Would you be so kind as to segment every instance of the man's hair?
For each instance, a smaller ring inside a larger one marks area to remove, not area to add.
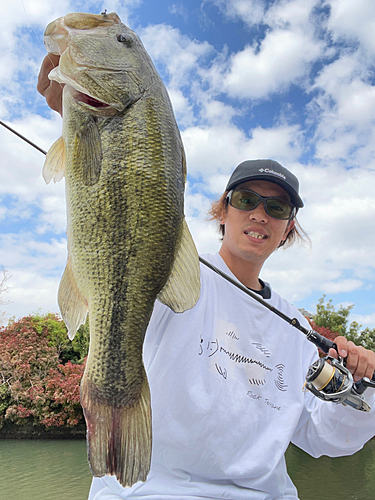
[[[211,208],[208,213],[208,220],[216,220],[219,224],[218,230],[221,236],[222,241],[225,233],[225,225],[220,223],[220,220],[226,215],[228,207],[228,195],[229,191],[225,191],[221,197],[216,201],[212,203]],[[298,221],[295,216],[290,220],[294,220],[294,226],[289,232],[285,240],[280,242],[279,246],[277,248],[284,246],[286,248],[290,246],[297,241],[301,243],[306,243],[311,244],[311,240],[307,234],[300,225]]]

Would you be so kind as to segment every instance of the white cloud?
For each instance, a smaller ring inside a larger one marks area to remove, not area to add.
[[[182,134],[188,161],[188,172],[194,176],[201,176],[207,182],[211,175],[225,174],[229,175],[235,166],[246,159],[259,158],[276,158],[280,161],[297,159],[301,151],[301,134],[298,126],[292,126],[282,125],[267,129],[257,127],[251,131],[252,137],[247,137],[244,131],[233,125],[223,125],[208,127],[191,127],[184,130]]]
[[[353,51],[343,51],[334,62],[324,67],[316,78],[311,90],[319,92],[309,103],[310,116],[317,124],[314,141],[316,145],[316,157],[326,161],[345,161],[349,167],[363,165],[369,167],[373,162],[375,155],[374,138],[375,88],[371,80],[371,73],[372,61],[359,50]]]
[[[227,16],[232,19],[240,19],[250,25],[259,24],[262,20],[264,15],[265,9],[265,2],[262,0],[205,0],[208,2],[209,1],[219,7],[222,12]]]
[[[7,317],[12,316],[20,317],[41,309],[44,312],[58,312],[57,299],[58,284],[65,264],[67,251],[65,239],[54,239],[49,242],[43,241],[37,241],[32,233],[21,233],[17,234],[3,234],[0,238],[0,260],[11,276],[7,283],[9,289],[4,299],[11,302],[2,308],[7,313]]]
[[[189,12],[187,8],[182,4],[172,4],[169,8],[169,12],[176,15],[180,16],[185,20],[183,21],[187,22],[189,17]]]
[[[264,24],[273,27],[287,28],[291,26],[312,30],[313,26],[312,12],[315,7],[319,5],[320,0],[278,0],[268,3],[263,0],[208,0],[217,6],[226,17],[236,20],[240,19],[250,27],[255,25]]]
[[[167,25],[161,24],[157,25],[150,25],[138,32],[146,49],[155,63],[164,65],[170,79],[168,83],[168,88],[179,88],[187,85],[190,80],[189,74],[195,71],[199,63],[200,59],[208,55],[212,50],[212,46],[207,42],[201,42],[192,40],[177,29]]]
[[[335,119],[337,124],[344,126],[353,125],[364,128],[374,119],[375,101],[375,88],[369,81],[370,75],[367,66],[370,65],[368,60],[363,60],[358,52],[351,54],[344,54],[332,63],[324,68],[314,82],[312,89],[319,89],[323,92],[320,96],[321,109],[331,116],[331,124]]]
[[[181,127],[185,127],[189,126],[193,124],[195,120],[193,108],[189,102],[189,98],[185,97],[182,91],[170,88],[168,91],[171,101],[176,118],[178,122]]]
[[[38,273],[33,270],[17,269],[12,269],[12,276],[9,282],[9,290],[6,295],[6,299],[10,301],[8,305],[2,306],[7,318],[14,316],[16,319],[41,310],[42,313],[53,312],[58,313],[57,295],[58,285],[61,278],[55,277],[45,277],[42,273]]]
[[[351,279],[344,279],[334,282],[322,283],[321,288],[324,294],[332,294],[346,292],[351,292],[357,290],[363,286],[363,282],[359,280]]]
[[[368,327],[373,328],[375,324],[375,313],[371,313],[373,314],[351,314],[349,317],[349,323],[355,321],[359,324],[364,328]]]
[[[264,22],[270,26],[275,27],[282,27],[284,28],[293,27],[299,30],[303,29],[306,33],[308,31],[312,33],[316,28],[314,24],[315,19],[313,15],[313,9],[320,4],[320,0],[305,0],[302,2],[299,0],[280,0],[271,4],[265,15]]]
[[[191,127],[186,129],[182,132],[182,136],[187,156],[189,174],[196,177],[201,176],[206,179],[211,175],[221,173],[227,173],[228,177],[230,172],[242,157],[241,146],[247,143],[247,139],[243,131],[233,126],[217,126],[211,127]]]
[[[205,76],[207,82],[211,82],[212,86],[217,92],[226,91],[231,97],[260,99],[266,99],[272,94],[286,91],[292,83],[305,85],[313,62],[322,57],[327,50],[325,42],[316,36],[314,22],[313,9],[318,4],[317,0],[310,0],[303,2],[296,0],[275,2],[266,11],[264,2],[253,2],[238,0],[225,1],[221,0],[212,0],[228,18],[240,18],[250,26],[261,24],[267,26],[264,38],[259,41],[259,37],[249,43],[245,48],[230,56],[229,60],[225,57],[225,51],[217,59]]]
[[[12,83],[13,87],[17,81],[16,76],[19,71],[26,71],[32,69],[31,73],[35,76],[36,68],[33,63],[37,54],[42,58],[43,49],[40,44],[36,46],[32,39],[40,36],[42,39],[42,32],[49,22],[61,16],[70,11],[70,6],[71,2],[64,0],[57,2],[48,2],[45,0],[23,0],[22,4],[22,8],[14,8],[10,7],[2,9],[2,15],[3,27],[0,34],[0,44],[2,55],[0,66],[0,84],[7,84]],[[18,89],[20,96],[24,86],[19,85]]]
[[[306,205],[299,215],[303,227],[311,234],[313,250],[297,247],[278,251],[267,263],[262,276],[271,282],[274,289],[292,301],[303,300],[311,294],[326,292],[333,295],[347,291],[349,300],[351,291],[372,290],[375,272],[375,233],[371,230],[375,214],[372,188],[375,184],[375,95],[372,77],[374,44],[372,37],[374,13],[373,1],[326,0],[332,11],[321,22],[313,8],[322,4],[314,0],[301,0],[268,2],[244,0],[218,0],[214,2],[225,16],[226,29],[243,29],[241,36],[234,41],[227,37],[208,38],[218,26],[199,32],[200,41],[170,25],[147,25],[152,21],[139,9],[136,17],[131,15],[143,2],[113,0],[106,4],[88,1],[51,3],[44,0],[24,0],[27,16],[13,8],[4,10],[0,46],[3,56],[0,62],[0,81],[3,85],[0,100],[0,119],[9,119],[12,125],[47,150],[60,134],[61,121],[57,114],[48,113],[44,119],[32,111],[44,102],[34,91],[39,64],[45,52],[40,35],[48,22],[70,11],[105,8],[117,11],[125,23],[140,24],[139,33],[165,79],[180,125],[187,155],[190,184],[186,193],[186,213],[188,222],[200,252],[215,252],[221,246],[213,225],[204,221],[212,198],[220,195],[233,168],[246,158],[272,157],[290,168],[300,179],[302,196]],[[0,209],[0,221],[14,221],[24,228],[18,233],[1,236],[0,259],[12,273],[10,297],[14,314],[25,314],[41,307],[56,311],[56,291],[66,256],[66,241],[60,236],[65,229],[64,183],[46,186],[40,175],[44,157],[4,129],[0,129],[2,183],[0,189],[1,195],[10,195],[12,201]],[[177,1],[173,12],[186,17],[187,13]],[[310,86],[317,62],[322,69]],[[258,109],[266,109],[271,118],[260,116]],[[294,101],[293,85],[299,86],[298,98]],[[311,104],[305,109],[296,101],[300,99]],[[219,54],[213,47],[228,44]],[[297,114],[282,113],[291,106]],[[248,25],[244,30],[243,23],[229,24],[240,19]],[[25,221],[33,227],[25,234]],[[238,46],[242,39],[247,39],[247,45]],[[373,314],[365,318],[374,323]],[[230,51],[235,42],[236,52]]]
[[[373,35],[375,28],[375,3],[371,0],[357,0],[354,2],[351,0],[327,0],[326,2],[330,7],[330,14],[328,27],[330,28],[334,40],[344,39],[349,40],[359,41],[364,49],[368,51],[373,55],[375,54],[375,41]]]
[[[41,233],[48,229],[59,233],[65,230],[65,205],[64,182],[47,186],[42,178],[42,169],[45,159],[44,155],[4,128],[0,126],[0,137],[1,149],[0,166],[2,174],[2,181],[0,185],[0,194],[12,196],[13,202],[7,207],[9,220],[29,219],[37,223],[37,232]],[[51,120],[30,114],[10,124],[12,128],[47,150],[61,133],[61,118],[55,113]],[[36,212],[40,214],[38,220],[35,216]]]
[[[267,34],[259,48],[255,45],[246,47],[231,58],[229,71],[223,75],[223,87],[231,97],[252,98],[267,98],[270,94],[286,90],[291,83],[296,83],[307,75],[311,65],[320,55],[322,51],[321,43],[316,42],[302,32],[294,32],[289,30],[275,29]]]
[[[40,205],[42,212],[40,216],[40,225],[37,230],[38,234],[42,234],[49,230],[53,230],[57,233],[66,231],[66,207],[65,198],[63,195],[63,189],[59,190],[55,189],[58,193],[49,196],[45,196],[41,201],[41,205]]]
[[[347,171],[344,167],[325,168],[293,164],[289,167],[299,178],[306,207],[299,212],[299,219],[303,228],[309,233],[312,240],[312,249],[295,247],[277,251],[266,264],[262,277],[271,282],[276,291],[287,297],[293,302],[302,300],[313,292],[332,294],[350,292],[356,290],[364,290],[374,278],[375,264],[375,233],[369,229],[371,225],[370,221],[375,218],[375,201],[368,187],[375,184],[375,172],[361,169]]]

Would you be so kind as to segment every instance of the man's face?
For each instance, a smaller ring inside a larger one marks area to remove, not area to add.
[[[260,203],[254,210],[248,211],[243,211],[235,208],[228,204],[227,211],[220,223],[225,225],[225,232],[220,253],[225,258],[250,261],[262,266],[266,259],[271,255],[294,226],[294,221],[281,220],[270,217],[265,211],[263,203]],[[290,197],[285,190],[276,184],[267,181],[259,180],[254,181],[249,181],[237,186],[236,189],[247,189],[255,192],[264,197],[276,197],[283,198],[290,201]]]

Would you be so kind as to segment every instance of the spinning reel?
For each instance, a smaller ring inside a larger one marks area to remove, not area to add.
[[[310,366],[306,378],[305,387],[321,400],[342,404],[364,412],[369,412],[371,408],[364,394],[365,391],[368,387],[375,388],[375,376],[371,380],[365,377],[355,384],[352,375],[349,370],[345,367],[343,359],[339,357],[338,361],[330,355],[320,358]]]

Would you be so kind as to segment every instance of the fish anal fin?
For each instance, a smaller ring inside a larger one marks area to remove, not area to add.
[[[183,312],[194,307],[199,298],[200,292],[200,276],[199,257],[196,248],[185,219],[184,219],[180,243],[170,275],[165,285],[157,297],[159,301],[171,308],[175,313]]]
[[[145,481],[150,470],[152,439],[151,409],[150,391],[145,373],[144,379],[138,400],[127,406],[114,406],[101,402],[96,393],[94,384],[87,380],[84,375],[81,384],[81,402],[84,412],[87,428],[87,437],[89,465],[94,476],[101,477],[108,474],[116,476],[123,487],[129,487],[139,481]]]
[[[65,173],[65,150],[66,152],[65,143],[62,135],[50,148],[47,153],[45,161],[43,168],[42,175],[44,179],[47,184],[53,179],[55,183],[60,181],[64,177]]]
[[[76,168],[81,168],[82,181],[84,185],[89,186],[96,184],[100,177],[102,160],[103,156],[100,135],[98,127],[95,121],[91,117],[82,127],[81,131],[77,132],[75,140],[74,157],[76,160]]]
[[[80,325],[84,324],[85,322],[88,310],[88,305],[86,300],[79,291],[69,259],[68,260],[59,286],[58,297],[58,302],[62,317],[68,329],[68,335],[71,341],[73,339]]]

